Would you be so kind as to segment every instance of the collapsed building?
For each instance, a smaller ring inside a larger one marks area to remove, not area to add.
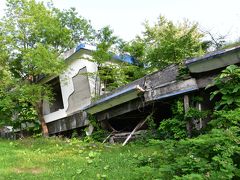
[[[49,84],[52,88],[54,96],[53,98],[54,100],[50,103],[44,100],[43,107],[43,115],[49,129],[50,134],[62,133],[63,132],[81,127],[87,126],[88,124],[86,113],[82,111],[86,106],[90,105],[93,100],[99,95],[105,93],[100,80],[97,75],[98,67],[92,58],[92,52],[96,50],[96,47],[84,44],[80,44],[77,48],[72,49],[66,52],[62,55],[65,60],[67,67],[63,73],[56,77],[44,77],[38,82]],[[128,63],[133,64],[134,59],[128,55],[113,55],[111,60],[109,60],[109,64],[119,65],[119,63]]]
[[[93,62],[91,54],[94,49],[87,46],[81,46],[76,49],[70,51],[64,54],[68,67],[66,71],[58,77],[45,79],[46,83],[52,84],[55,95],[55,100],[51,105],[45,101],[44,106],[44,117],[48,127],[50,135],[59,134],[66,134],[71,133],[74,129],[78,130],[90,125],[87,117],[89,113],[94,116],[96,120],[100,123],[102,127],[110,132],[134,132],[139,129],[146,129],[146,125],[144,125],[144,121],[148,115],[153,114],[157,123],[172,116],[171,105],[176,98],[180,98],[184,103],[185,111],[192,105],[200,111],[213,109],[214,105],[209,99],[210,94],[214,87],[206,90],[206,88],[221,71],[229,65],[234,64],[240,64],[240,47],[236,47],[228,49],[222,50],[207,54],[203,56],[191,59],[185,60],[185,70],[189,71],[182,76],[181,69],[176,65],[172,65],[164,69],[145,76],[126,85],[118,88],[109,93],[101,95],[98,100],[93,101],[96,89],[102,88],[97,79],[90,76],[86,73],[95,73],[98,69],[97,65]],[[131,57],[113,57],[112,62],[123,61],[130,63],[133,61]],[[200,120],[194,124],[200,129],[205,126],[208,120]],[[192,103],[192,97],[197,96],[201,97],[204,101],[196,103]],[[93,130],[89,127],[89,131]]]

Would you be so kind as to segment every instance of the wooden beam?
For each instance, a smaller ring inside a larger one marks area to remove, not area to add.
[[[147,120],[147,118],[144,120],[140,121],[134,129],[129,135],[122,145],[123,146],[125,146],[135,132],[144,125]]]
[[[105,143],[114,133],[114,131],[112,132],[106,137],[102,143]]]

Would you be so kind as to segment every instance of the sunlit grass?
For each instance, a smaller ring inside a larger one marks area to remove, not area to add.
[[[147,154],[153,153],[156,147],[144,147],[144,145],[138,145],[130,144],[127,146],[103,144],[94,142],[88,143],[82,141],[53,138],[46,139],[42,138],[35,139],[31,138],[27,139],[15,141],[0,140],[0,179],[68,179],[134,179],[137,166],[135,162],[134,154],[142,153]]]

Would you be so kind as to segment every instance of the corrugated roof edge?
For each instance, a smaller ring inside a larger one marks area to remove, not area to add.
[[[196,62],[208,60],[224,54],[230,53],[236,51],[240,50],[240,46],[237,46],[232,48],[226,49],[225,49],[209,53],[204,55],[200,57],[198,57],[191,59],[185,61],[186,66],[190,65]]]

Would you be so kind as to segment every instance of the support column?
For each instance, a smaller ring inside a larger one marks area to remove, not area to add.
[[[189,95],[184,95],[184,107],[185,113],[187,113],[190,107]],[[189,137],[191,137],[191,131],[192,129],[191,120],[190,120],[186,122],[186,127],[188,134]]]

